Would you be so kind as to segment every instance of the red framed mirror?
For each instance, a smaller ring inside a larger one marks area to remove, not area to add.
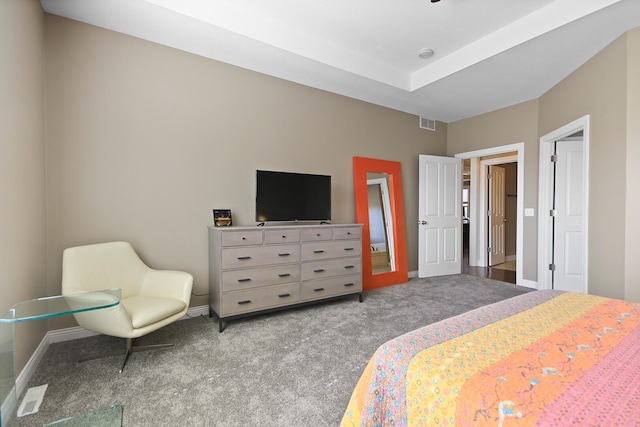
[[[358,157],[353,158],[356,217],[357,222],[362,225],[362,263],[363,289],[366,290],[408,282],[408,269],[406,255],[406,238],[402,184],[401,166],[400,162]]]

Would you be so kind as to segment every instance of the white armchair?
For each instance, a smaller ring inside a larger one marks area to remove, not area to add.
[[[62,295],[116,288],[122,289],[121,303],[114,307],[74,314],[75,319],[81,327],[94,332],[126,339],[125,350],[83,359],[83,361],[117,355],[125,355],[119,372],[122,372],[131,352],[150,350],[174,345],[164,344],[144,346],[133,346],[133,340],[167,325],[183,317],[188,310],[193,280],[190,274],[178,271],[152,269],[142,262],[130,244],[126,242],[111,242],[67,248],[63,254]]]

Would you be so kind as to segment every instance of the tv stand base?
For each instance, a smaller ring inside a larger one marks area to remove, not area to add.
[[[301,308],[322,303],[328,303],[332,301],[343,299],[354,295],[358,295],[359,303],[363,302],[363,292],[358,292],[358,293],[332,297],[321,300],[312,301],[308,302],[295,304],[288,306],[269,309],[238,315],[230,316],[222,318],[209,306],[209,317],[211,318],[216,317],[218,322],[219,329],[219,333],[222,333],[225,329],[229,321],[231,321],[251,317],[293,309]]]

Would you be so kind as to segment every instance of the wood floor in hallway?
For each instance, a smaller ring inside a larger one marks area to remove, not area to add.
[[[465,232],[463,240],[463,250],[462,271],[463,273],[478,277],[489,278],[495,280],[516,284],[516,272],[500,269],[488,267],[475,267],[469,265],[469,257],[468,236]]]
[[[473,267],[468,265],[468,258],[463,265],[463,273],[478,277],[482,277],[514,284],[516,283],[516,272],[514,271],[503,270],[489,267]]]

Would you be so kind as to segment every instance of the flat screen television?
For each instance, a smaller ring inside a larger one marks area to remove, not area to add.
[[[331,217],[331,176],[311,174],[257,170],[256,177],[256,221],[261,223],[273,221],[329,221]]]

